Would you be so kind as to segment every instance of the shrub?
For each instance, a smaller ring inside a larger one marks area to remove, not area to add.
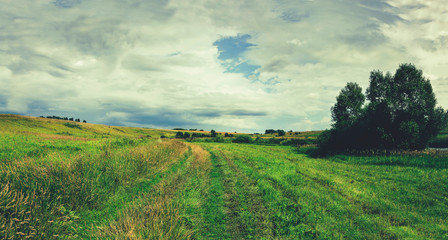
[[[239,135],[232,140],[233,143],[252,143],[253,141],[252,137],[251,137],[248,135]]]

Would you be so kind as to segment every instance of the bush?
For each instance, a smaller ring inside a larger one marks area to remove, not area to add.
[[[83,129],[82,128],[82,127],[77,124],[75,124],[67,122],[68,123],[64,123],[64,126],[71,128]]]
[[[252,143],[253,141],[252,137],[248,135],[239,135],[234,139],[231,141],[234,143]]]
[[[184,134],[181,132],[177,132],[175,136],[175,138],[183,138]]]

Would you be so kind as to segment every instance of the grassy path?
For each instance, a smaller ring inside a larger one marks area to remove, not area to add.
[[[292,148],[226,144],[204,144],[205,148],[211,152],[212,156],[216,182],[221,190],[213,199],[222,199],[219,206],[225,214],[225,227],[221,221],[218,229],[226,229],[226,237],[234,239],[259,238],[266,236],[270,238],[303,239],[336,239],[345,238],[356,239],[439,238],[447,235],[447,210],[446,169],[430,169],[411,167],[364,165],[337,162],[321,159],[310,159],[305,156],[292,152]],[[437,185],[440,189],[431,188]]]
[[[270,223],[266,218],[267,213],[261,197],[256,187],[256,183],[242,172],[226,154],[218,148],[207,148],[211,153],[213,166],[216,170],[213,175],[216,187],[221,196],[214,196],[214,199],[218,198],[221,201],[214,207],[221,210],[219,212],[220,220],[216,221],[220,224],[214,224],[216,233],[218,231],[220,237],[224,238],[239,239],[249,239],[253,238],[258,239],[272,235]]]
[[[311,159],[289,147],[214,143],[186,143],[174,140],[162,141],[150,141],[143,139],[115,139],[111,141],[95,142],[40,142],[38,137],[2,137],[8,149],[16,148],[21,150],[4,154],[0,167],[0,238],[26,238],[44,239],[55,238],[153,239],[448,239],[448,170],[443,167],[406,166],[384,165],[385,159],[345,157],[329,159]],[[47,150],[35,150],[42,146]]]

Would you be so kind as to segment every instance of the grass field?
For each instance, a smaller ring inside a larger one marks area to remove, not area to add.
[[[432,154],[422,154],[366,157],[338,156],[324,159],[310,158],[305,150],[287,146],[267,146],[251,144],[188,142],[171,139],[175,132],[149,129],[117,127],[0,114],[0,239],[201,239],[448,239],[448,158]]]

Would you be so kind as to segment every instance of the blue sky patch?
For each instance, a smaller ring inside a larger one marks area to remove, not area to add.
[[[258,76],[255,72],[260,66],[250,64],[246,58],[245,59],[244,53],[252,47],[257,45],[247,42],[251,37],[249,34],[239,34],[234,37],[225,37],[215,41],[213,45],[218,48],[219,54],[218,59],[222,61],[222,65],[226,68],[226,72],[239,73],[243,73],[245,77],[254,76]]]

